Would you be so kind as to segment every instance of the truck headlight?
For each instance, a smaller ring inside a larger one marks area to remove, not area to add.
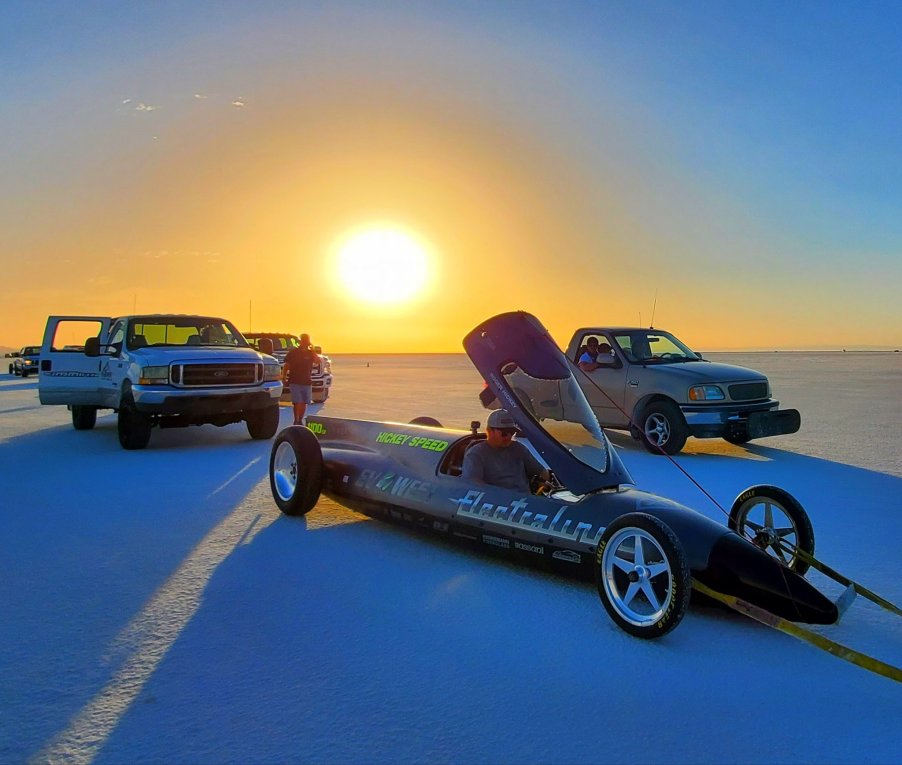
[[[689,388],[689,399],[692,401],[705,401],[724,400],[725,396],[722,389],[716,385],[699,385]]]
[[[264,382],[270,382],[280,380],[282,376],[281,371],[281,366],[277,363],[264,363]]]
[[[168,366],[150,366],[141,368],[139,380],[139,384],[146,385],[163,385],[168,384],[169,370]]]

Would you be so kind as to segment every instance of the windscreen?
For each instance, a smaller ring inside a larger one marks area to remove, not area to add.
[[[533,376],[514,361],[501,368],[501,373],[525,411],[532,415],[541,428],[566,447],[571,454],[586,465],[602,472],[607,470],[609,444],[596,417],[574,377],[572,363],[567,362],[570,369],[557,372],[564,372],[564,376],[550,379]]]
[[[128,326],[127,347],[131,349],[152,346],[247,346],[246,341],[238,330],[229,322],[216,318],[190,316],[180,317],[144,317],[131,319]]]
[[[666,331],[650,330],[630,330],[614,333],[614,339],[631,363],[652,364],[685,363],[700,360],[698,356],[674,336]]]

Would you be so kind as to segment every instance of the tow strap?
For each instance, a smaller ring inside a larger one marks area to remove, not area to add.
[[[902,683],[902,669],[841,644],[813,631],[736,597],[715,591],[694,578],[692,584],[694,589],[761,623],[797,638],[848,662],[852,663],[874,673]],[[863,588],[847,579],[846,584],[885,609],[898,614],[902,614],[899,608]],[[841,582],[845,577],[838,578],[832,570],[806,555],[812,565],[821,570],[822,565],[827,571],[822,572]]]

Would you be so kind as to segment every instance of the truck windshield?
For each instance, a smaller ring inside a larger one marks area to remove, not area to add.
[[[130,350],[151,346],[218,346],[247,347],[247,343],[242,335],[230,322],[215,318],[186,316],[188,317],[141,317],[129,319],[126,344]]]
[[[614,340],[631,363],[648,364],[656,364],[679,363],[700,360],[698,356],[674,336],[666,331],[650,330],[633,330],[614,333]]]

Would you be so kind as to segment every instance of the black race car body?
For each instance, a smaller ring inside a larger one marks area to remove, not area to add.
[[[622,628],[641,637],[655,637],[672,629],[682,617],[694,578],[719,592],[731,594],[791,621],[827,624],[839,619],[836,606],[801,576],[799,561],[766,553],[768,539],[795,535],[791,542],[814,549],[807,517],[798,518],[790,495],[762,493],[757,486],[740,495],[730,519],[741,508],[732,529],[671,500],[638,489],[605,435],[574,378],[574,369],[536,318],[522,312],[498,315],[478,326],[463,340],[466,351],[490,388],[519,425],[519,439],[554,473],[554,488],[543,493],[524,493],[469,480],[461,476],[465,450],[485,437],[476,422],[470,431],[446,429],[427,418],[407,424],[308,416],[307,428],[293,427],[283,430],[273,447],[270,475],[274,498],[284,512],[301,515],[313,507],[320,492],[362,513],[411,525],[521,559],[595,579],[605,608]],[[792,516],[788,524],[756,522],[749,515],[757,499]],[[558,419],[537,420],[528,407],[540,395],[545,411],[556,411]],[[757,544],[740,534],[750,530],[758,534]]]

